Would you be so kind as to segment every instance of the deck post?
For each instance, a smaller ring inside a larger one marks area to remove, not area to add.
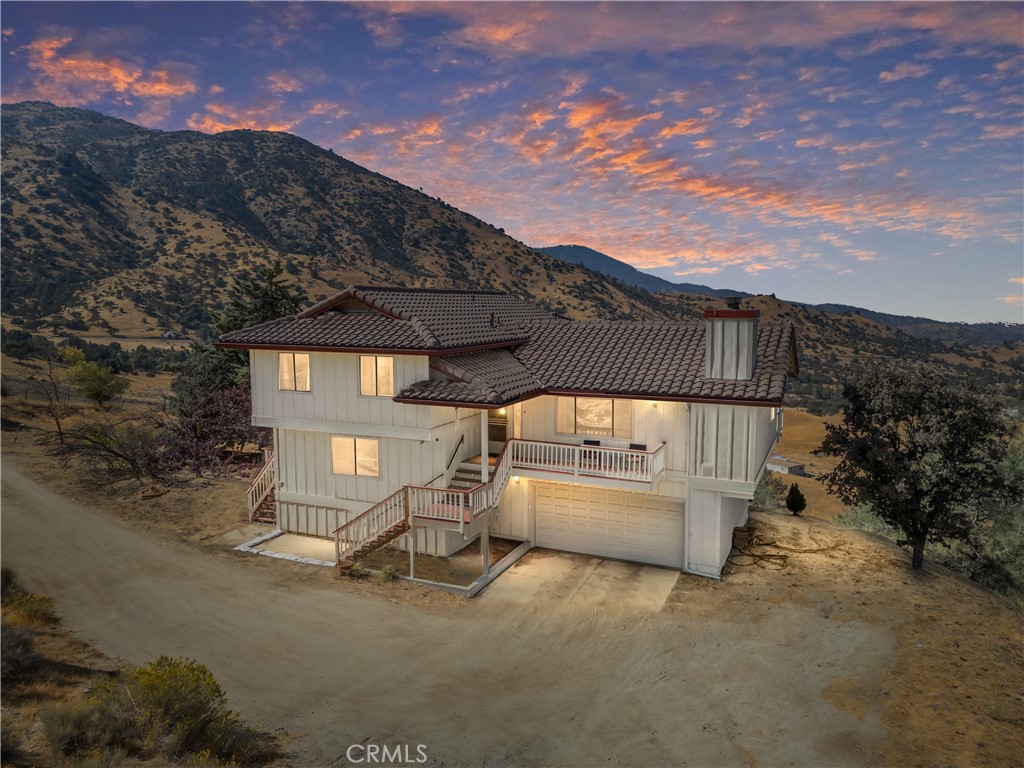
[[[416,538],[414,525],[410,517],[410,528],[408,533],[409,539],[409,574],[410,578],[415,578],[415,565],[416,543]]]
[[[481,559],[482,557],[481,572],[482,578],[489,578],[489,537],[490,511],[484,515],[483,526],[481,530],[480,540],[481,544]]]
[[[489,471],[489,411],[485,409],[481,411],[481,417],[480,421],[481,427],[481,483],[485,485],[488,481]]]

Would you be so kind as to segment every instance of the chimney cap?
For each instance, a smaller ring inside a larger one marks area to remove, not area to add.
[[[755,309],[749,309],[745,310],[739,309],[706,309],[704,313],[705,319],[755,319],[760,317],[760,311]]]

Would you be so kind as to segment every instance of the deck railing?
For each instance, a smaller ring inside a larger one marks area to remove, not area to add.
[[[649,483],[654,481],[665,468],[665,443],[653,451],[645,451],[595,446],[580,446],[568,444],[516,439],[511,441],[512,451],[512,466],[516,468],[540,470],[582,477],[596,477]]]
[[[267,497],[274,486],[275,478],[273,449],[264,449],[264,457],[265,463],[252,481],[247,491],[249,518],[251,522],[256,511]]]
[[[403,488],[334,530],[336,561],[339,563],[361,547],[375,539],[378,535],[408,518],[407,499],[408,495],[407,488]]]
[[[463,533],[471,521],[498,505],[514,469],[532,469],[584,477],[595,477],[652,483],[665,468],[665,443],[653,451],[643,451],[514,439],[507,442],[493,469],[488,482],[466,490],[408,485],[334,531],[337,561],[341,561],[388,529],[413,516],[455,523]]]

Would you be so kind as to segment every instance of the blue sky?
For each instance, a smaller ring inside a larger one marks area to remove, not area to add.
[[[159,129],[215,132],[239,128],[289,131],[472,213],[532,246],[581,243],[667,278],[815,302],[840,302],[903,314],[972,321],[1024,319],[1024,5],[1017,3],[70,3],[2,2],[2,100],[40,99],[93,109]]]

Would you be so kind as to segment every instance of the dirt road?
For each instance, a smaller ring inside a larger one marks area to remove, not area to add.
[[[882,679],[893,663],[893,629],[858,621],[833,621],[824,627],[814,608],[777,602],[770,620],[747,624],[732,603],[728,615],[717,615],[710,582],[684,576],[670,591],[677,609],[665,610],[647,600],[616,599],[663,587],[664,571],[608,566],[590,558],[535,557],[520,570],[507,573],[477,600],[424,610],[362,595],[304,566],[255,558],[216,556],[183,544],[164,543],[111,517],[45,489],[5,461],[3,468],[3,559],[31,589],[55,595],[67,625],[111,655],[139,664],[162,654],[189,656],[207,664],[224,686],[235,709],[271,728],[282,727],[296,737],[290,744],[295,765],[342,765],[350,744],[397,744],[424,745],[431,765],[517,765],[874,765],[881,762],[885,732],[878,707],[838,708],[830,700],[841,681]],[[688,611],[678,609],[691,585],[703,595]]]

